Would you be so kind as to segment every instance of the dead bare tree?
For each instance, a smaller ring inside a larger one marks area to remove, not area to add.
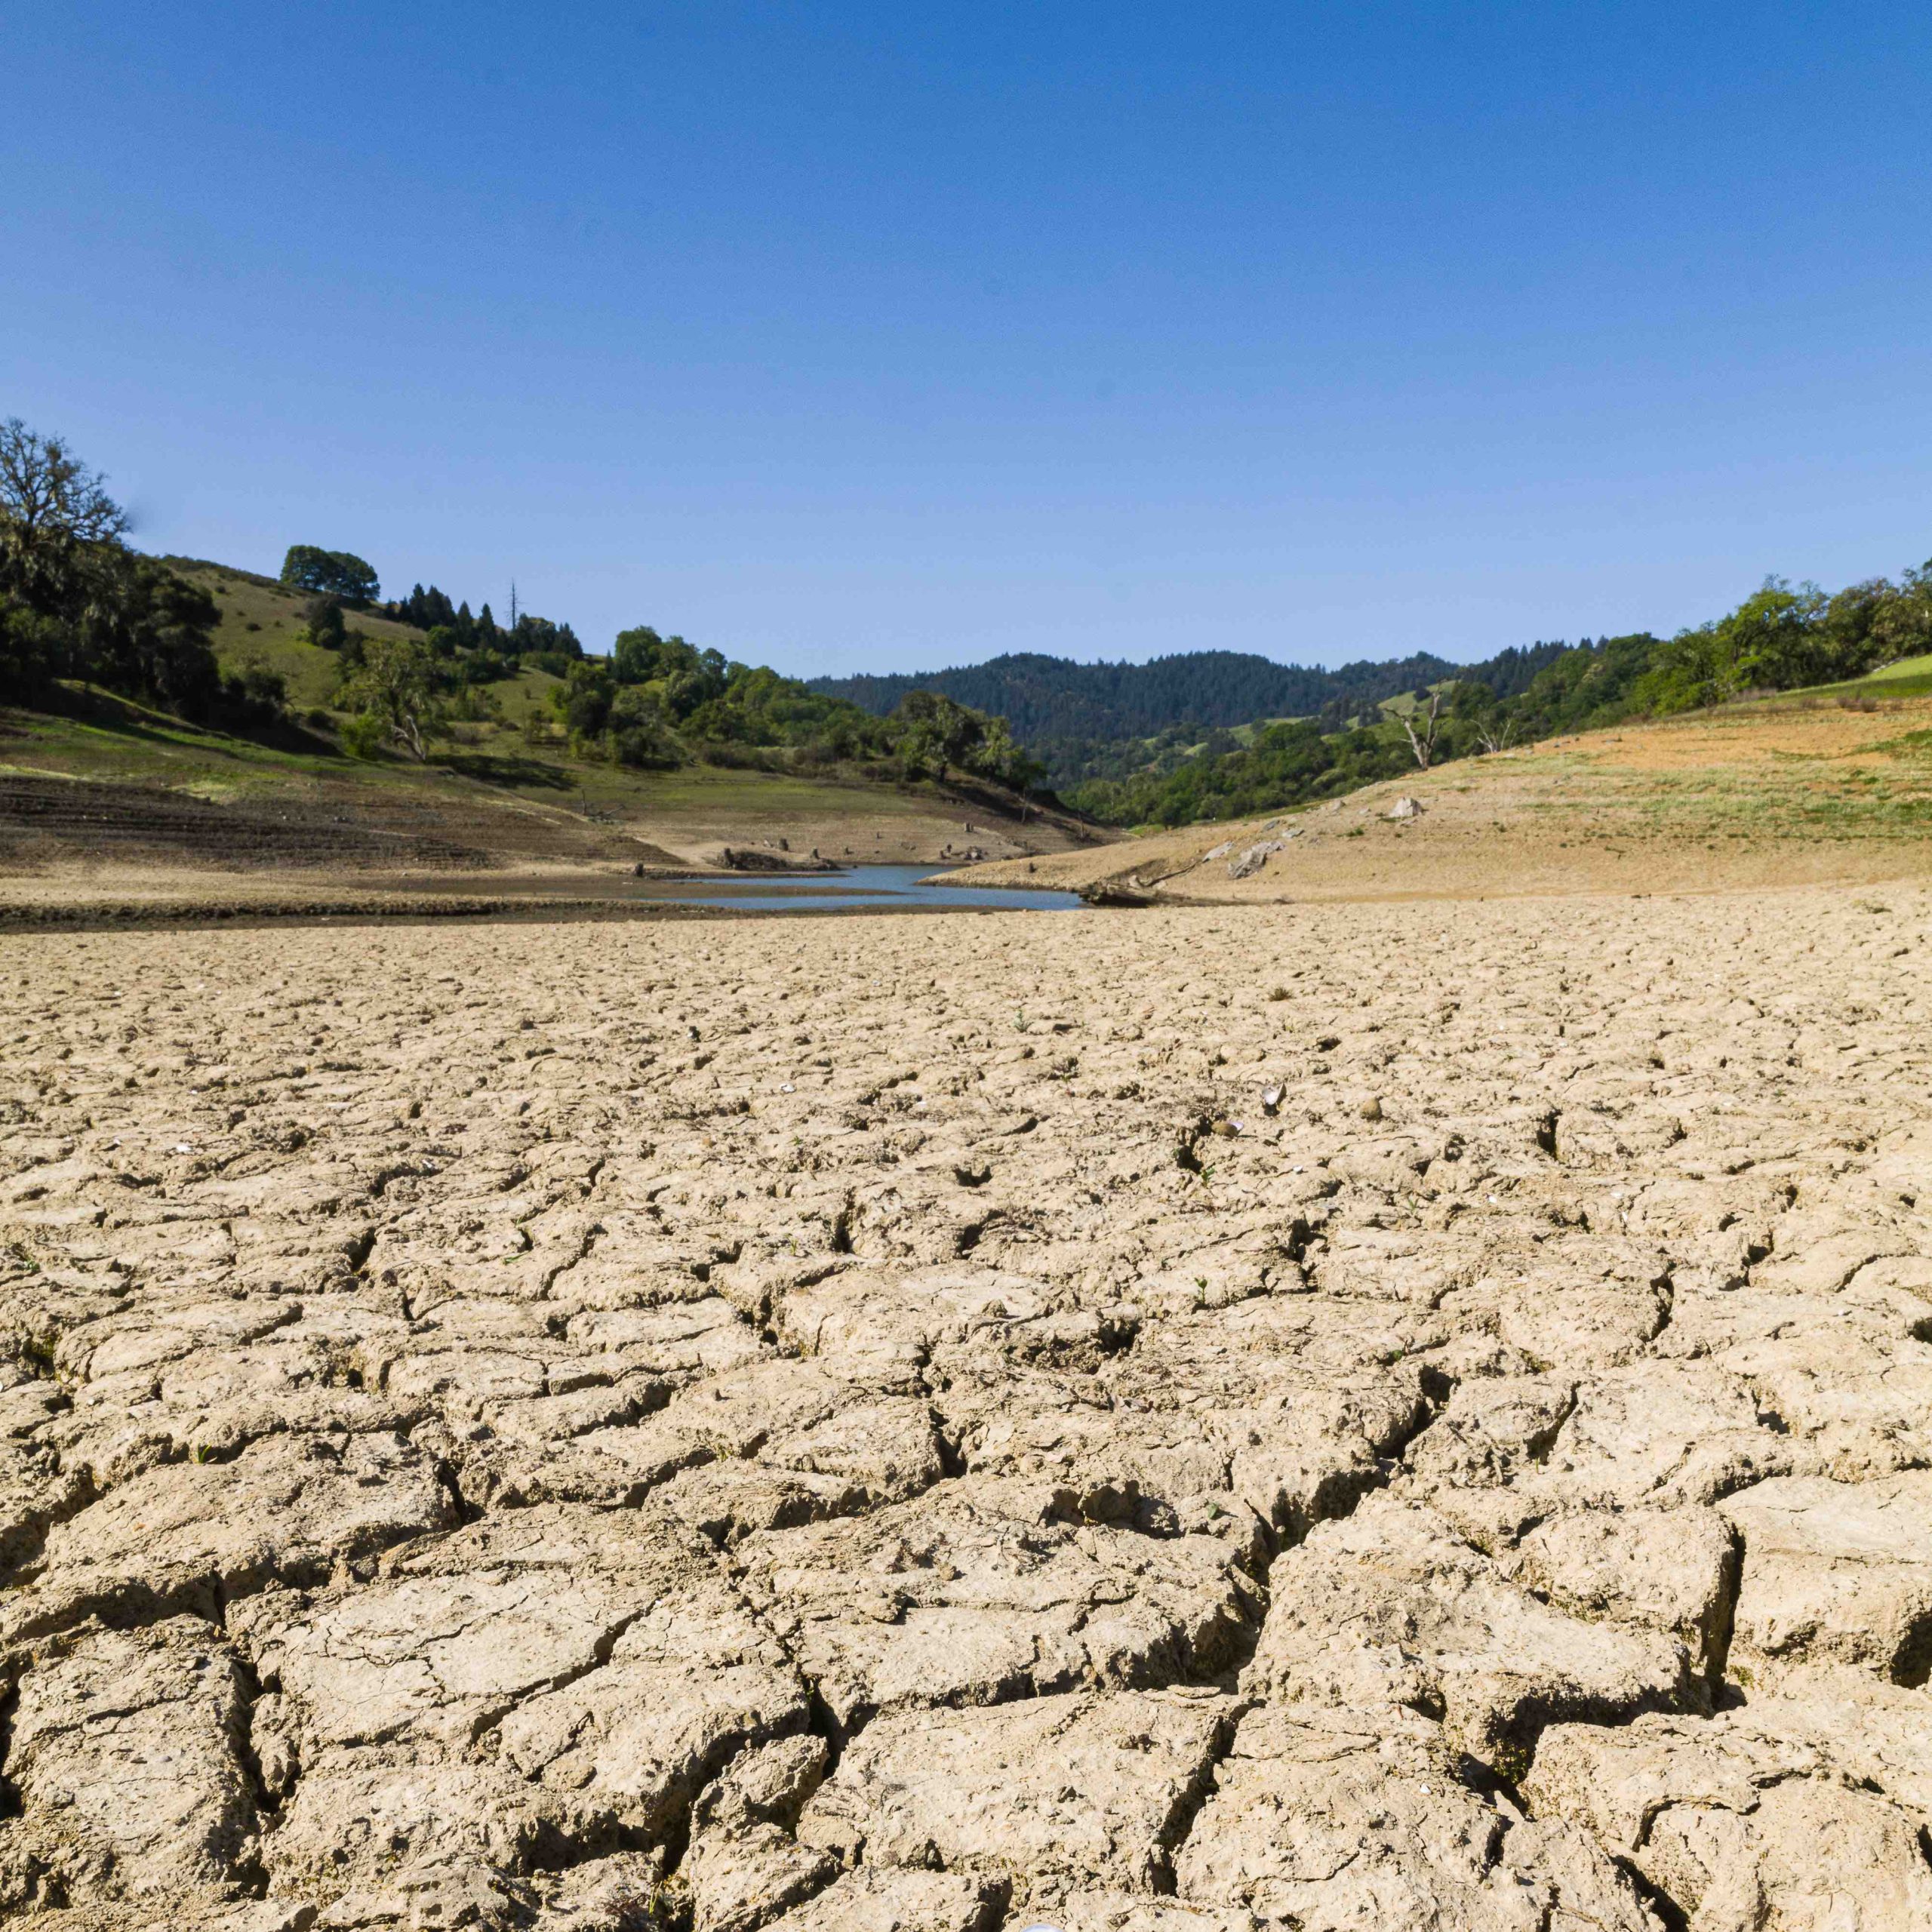
[[[1437,734],[1438,724],[1442,700],[1441,692],[1431,693],[1423,733],[1418,734],[1412,716],[1404,715],[1401,720],[1419,768],[1426,772],[1429,768]]]
[[[1492,755],[1508,748],[1513,737],[1515,720],[1511,719],[1503,721],[1499,731],[1494,720],[1478,725],[1476,731],[1477,739],[1484,753]]]

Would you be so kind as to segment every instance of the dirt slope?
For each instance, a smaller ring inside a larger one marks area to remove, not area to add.
[[[1155,834],[1109,850],[974,869],[964,876],[977,882],[1082,884],[1109,878],[1156,882],[1167,897],[1220,902],[1481,897],[1506,894],[1681,891],[1921,877],[1932,872],[1932,698],[1741,706],[1709,715],[1581,736],[1416,773],[1325,806],[1262,820]],[[1256,846],[1279,841],[1245,878],[1229,873]],[[1423,806],[1414,818],[1388,816],[1404,797]]]
[[[973,782],[899,786],[844,777],[706,767],[661,774],[629,771],[528,745],[496,727],[479,749],[457,744],[428,768],[393,758],[365,764],[335,755],[327,740],[291,726],[273,743],[236,740],[118,700],[96,697],[78,716],[0,711],[0,917],[11,909],[149,905],[162,900],[183,909],[272,900],[280,907],[366,900],[371,892],[420,893],[430,878],[456,878],[465,890],[523,892],[552,880],[571,896],[607,891],[638,865],[676,870],[716,866],[724,847],[753,848],[776,859],[940,864],[975,851],[994,856],[1055,851],[1112,836],[1076,817]]]

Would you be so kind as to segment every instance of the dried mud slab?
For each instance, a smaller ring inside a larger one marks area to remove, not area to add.
[[[1244,1718],[1178,1864],[1181,1890],[1189,1898],[1252,1910],[1257,1924],[1318,1928],[1452,1925],[1486,1931],[1531,1924],[1647,1932],[1653,1922],[1627,1875],[1588,1834],[1564,1820],[1530,1823],[1506,1798],[1472,1788],[1444,1729],[1411,1709],[1382,1714],[1262,1709]]]
[[[1699,1925],[1841,1925],[1871,1930],[1923,1927],[1932,1916],[1932,1879],[1919,1818],[1838,1769],[1829,1746],[1764,1734],[1742,1710],[1694,1727],[1680,1720],[1647,1717],[1623,1732],[1563,1727],[1548,1737],[1526,1792],[1538,1809],[1578,1821]]]
[[[398,1435],[318,1437],[292,1434],[262,1438],[230,1463],[165,1464],[133,1477],[50,1530],[40,1555],[16,1573],[20,1587],[0,1604],[0,1632],[16,1641],[66,1629],[90,1617],[119,1624],[181,1609],[217,1619],[223,1606],[274,1585],[315,1581],[398,1542],[452,1524],[457,1518],[432,1459]]]
[[[889,1708],[918,1704],[982,1705],[1095,1685],[1131,1686],[1211,1678],[1229,1669],[1252,1633],[1254,1593],[1217,1540],[1152,1535],[1075,1520],[1069,1494],[967,1477],[936,1494],[848,1521],[752,1537],[736,1552],[746,1594],[806,1671],[837,1726],[847,1731]]]
[[[1859,1664],[1903,1685],[1923,1686],[1932,1672],[1932,1472],[1916,1471],[1866,1484],[1847,1484],[1816,1478],[1771,1480],[1734,1495],[1722,1506],[1749,1554],[1749,1584],[1736,1605],[1735,1643],[1764,1658]]]
[[[835,1772],[807,1806],[799,1825],[801,1840],[852,1863],[990,1874],[1036,1909],[1048,1906],[1072,1885],[1110,1882],[1147,1894],[1171,1888],[1171,1855],[1233,1726],[1231,1700],[1215,1693],[1174,1691],[1034,1698],[983,1712],[882,1717],[847,1749]]]
[[[1574,1717],[1618,1724],[1644,1710],[1696,1704],[1702,1691],[1685,1647],[1666,1636],[1581,1617],[1555,1607],[1507,1578],[1500,1566],[1426,1507],[1377,1495],[1341,1521],[1323,1525],[1273,1567],[1272,1610],[1243,1687],[1291,1708],[1305,1703],[1358,1712],[1381,1707],[1421,1712],[1441,1720],[1455,1745],[1506,1775],[1521,1773],[1544,1724]]]
[[[20,936],[0,974],[0,1917],[75,1931],[360,1932],[419,1926],[696,1932],[1327,1932],[1790,1931],[1932,1926],[1932,1124],[1926,895],[1877,894],[659,925]]]
[[[257,1797],[246,1761],[250,1690],[241,1663],[211,1624],[182,1616],[125,1632],[89,1626],[42,1659],[20,1684],[11,1717],[8,1776],[20,1807],[0,1870],[0,1897],[15,1908],[47,1895],[130,1900],[170,1888],[217,1885],[252,1855],[260,1824]]]

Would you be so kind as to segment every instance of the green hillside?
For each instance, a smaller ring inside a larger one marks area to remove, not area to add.
[[[63,660],[59,622],[25,634],[42,653],[5,688],[20,703],[0,711],[0,869],[37,869],[75,858],[167,864],[368,868],[682,864],[730,843],[894,861],[937,857],[974,824],[1001,851],[1054,850],[1094,834],[1063,813],[1040,809],[960,761],[986,740],[984,722],[964,714],[925,726],[928,740],[950,725],[952,743],[921,743],[919,721],[863,721],[868,735],[848,759],[822,755],[809,731],[850,709],[781,679],[669,642],[668,655],[697,658],[711,678],[708,713],[670,703],[650,763],[628,760],[608,731],[581,728],[583,692],[651,703],[650,632],[632,633],[626,684],[604,659],[569,665],[574,681],[497,651],[475,656],[378,605],[345,608],[343,649],[312,641],[314,593],[205,558],[145,558],[105,546],[81,568],[130,571],[165,602],[165,623],[137,611],[147,657]],[[420,758],[389,739],[349,749],[360,714],[361,664],[389,645],[430,666],[433,721]],[[138,688],[146,663],[192,672],[186,700],[167,703]],[[0,576],[0,659],[25,620]],[[792,691],[804,700],[784,718],[804,735],[759,728]],[[917,756],[935,750],[953,769],[921,769]],[[713,743],[704,729],[743,734]],[[115,676],[136,688],[103,688]]]
[[[334,709],[343,666],[337,654],[309,641],[306,594],[264,576],[214,562],[170,556],[161,560],[189,580],[210,590],[221,614],[211,641],[223,671],[238,674],[258,665],[283,677],[291,710]],[[553,716],[549,695],[562,681],[536,666],[526,666],[514,677],[489,687],[509,726],[520,728],[534,718],[541,723]],[[355,628],[373,636],[425,642],[426,632],[371,609],[352,612],[349,620]]]
[[[289,703],[300,710],[326,705],[336,692],[340,665],[336,655],[308,641],[306,593],[291,589],[271,578],[204,560],[167,556],[160,560],[189,581],[207,589],[220,608],[220,622],[211,640],[223,670],[238,672],[257,664],[280,675],[286,681]],[[422,633],[371,611],[355,614],[357,627],[377,636],[421,638]]]

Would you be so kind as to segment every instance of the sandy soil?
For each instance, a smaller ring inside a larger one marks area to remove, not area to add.
[[[683,916],[686,909],[655,903],[649,894],[691,874],[668,861],[637,879],[631,866],[525,866],[512,869],[436,872],[337,873],[323,869],[230,872],[203,866],[77,864],[0,879],[0,931],[139,924],[197,924],[242,921],[598,915]]]
[[[0,942],[0,1651],[6,1681],[0,1917],[83,1929],[472,1927],[1094,1932],[1924,1927],[1932,1922],[1932,1206],[1927,890],[731,924],[22,934]]]
[[[1413,773],[1314,810],[1155,834],[1109,848],[976,868],[965,875],[977,881],[1079,885],[1109,878],[1151,882],[1167,897],[1229,903],[1752,889],[1932,876],[1932,701],[1910,699],[1849,709],[1835,705],[1738,706],[1711,715],[1577,737]],[[1404,798],[1423,807],[1412,818],[1388,816]],[[1231,876],[1246,858],[1259,860],[1245,877]]]

